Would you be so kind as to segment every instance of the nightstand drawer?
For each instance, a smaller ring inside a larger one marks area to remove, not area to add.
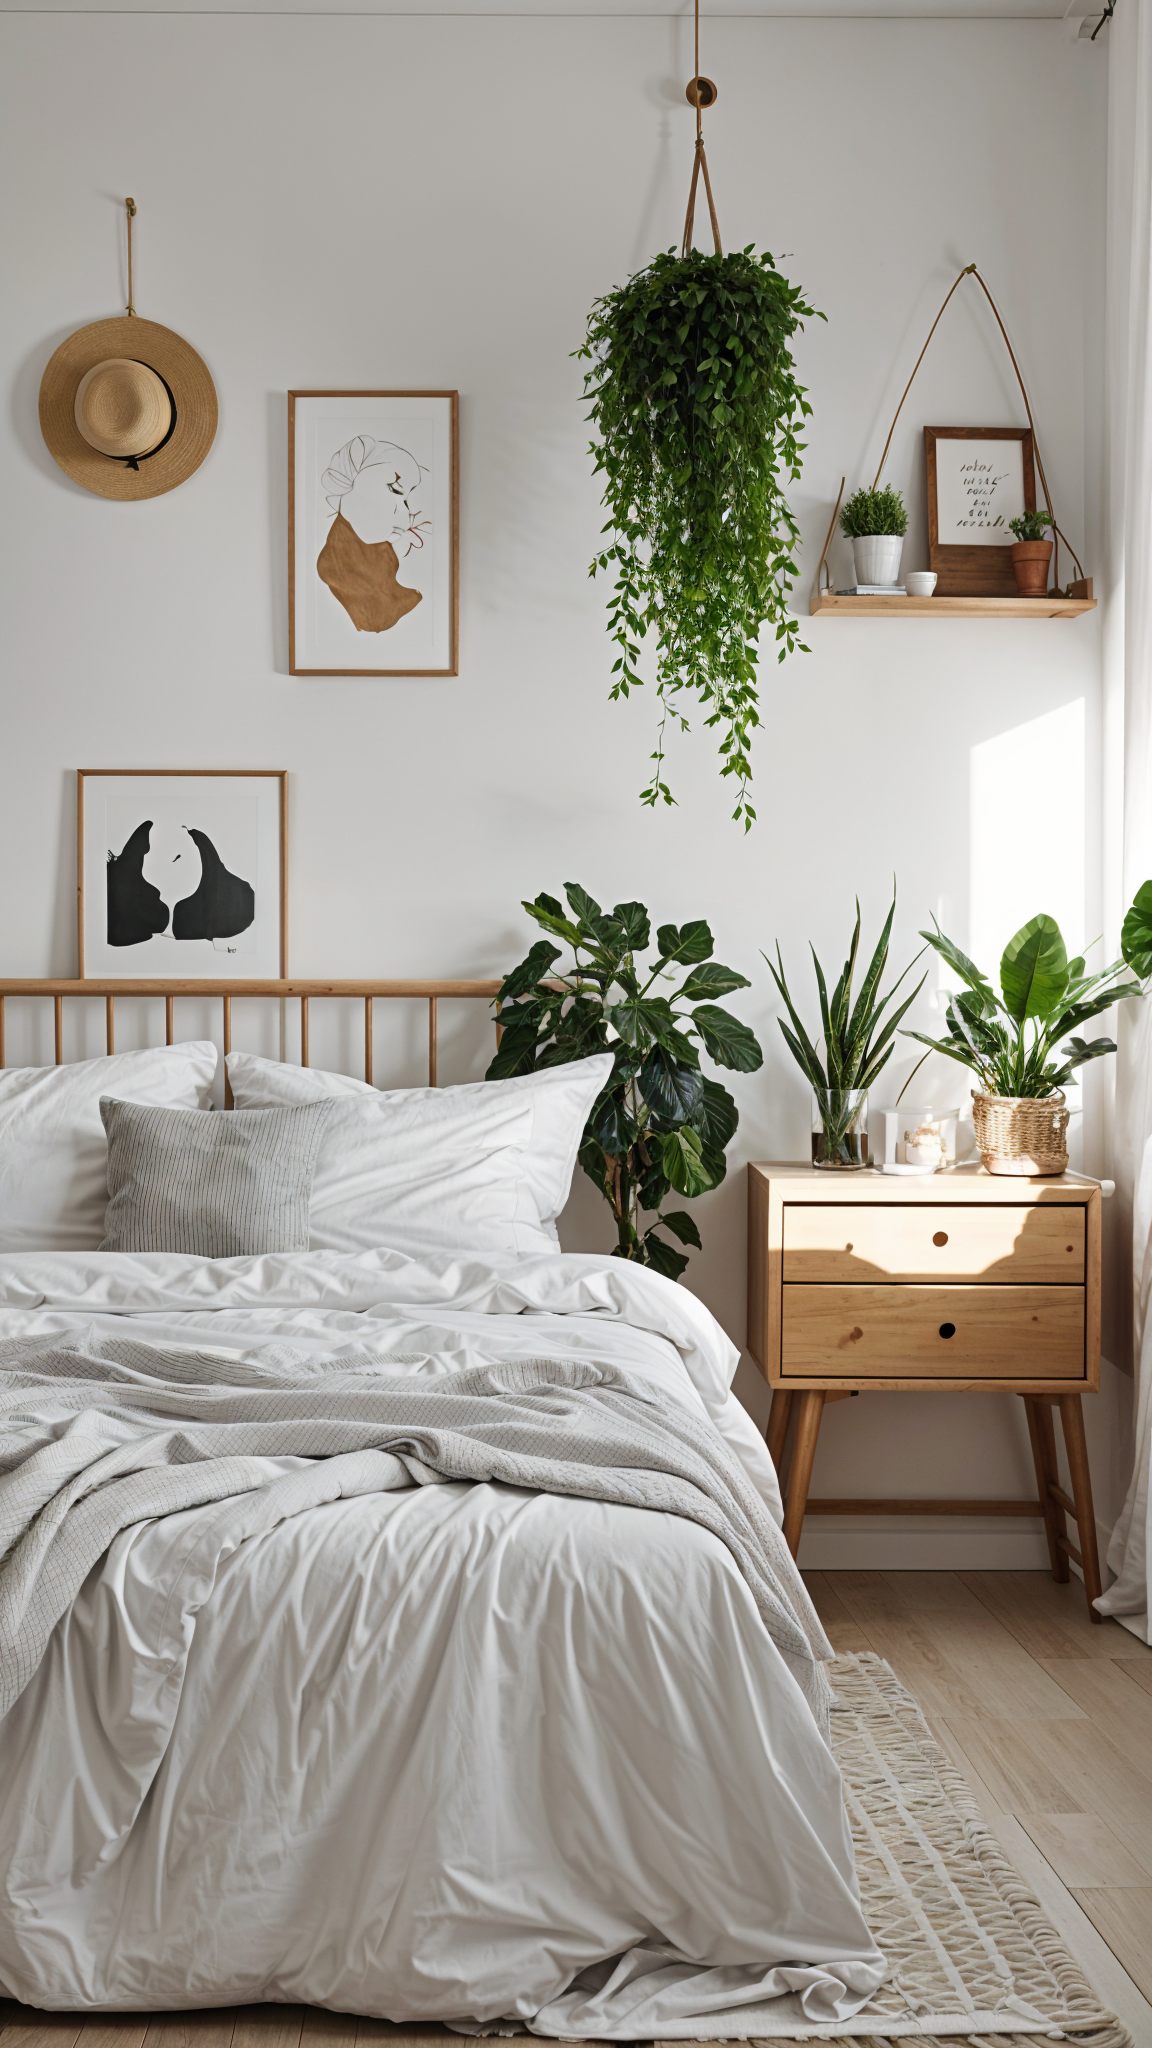
[[[837,1376],[859,1383],[869,1379],[1066,1379],[1085,1381],[1085,1289],[1078,1286],[783,1285],[780,1379]]]
[[[914,1202],[785,1203],[783,1209],[782,1269],[784,1282],[848,1283],[882,1281],[1041,1285],[1083,1283],[1085,1276],[1085,1209],[1071,1204],[933,1204]]]

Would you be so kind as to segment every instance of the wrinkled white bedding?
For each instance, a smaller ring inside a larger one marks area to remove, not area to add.
[[[884,1967],[860,1915],[837,1770],[728,1548],[683,1517],[496,1484],[450,1482],[337,1498],[266,1527],[260,1489],[124,1529],[55,1631],[42,1664],[0,1727],[0,1988],[41,2007],[162,2007],[282,1998],[385,2016],[608,2038],[772,2034],[796,2023],[847,2020],[880,1982]],[[70,1345],[124,1337],[200,1351],[228,1359],[230,1385],[259,1386],[291,1354],[293,1375],[386,1369],[427,1377],[505,1359],[585,1359],[624,1367],[715,1424],[778,1516],[774,1474],[761,1439],[728,1390],[736,1352],[688,1292],[618,1261],[558,1256],[504,1264],[444,1259],[421,1264],[381,1251],[208,1262],[185,1257],[58,1254],[0,1258],[0,1339],[60,1336]],[[309,1461],[268,1458],[269,1489]]]

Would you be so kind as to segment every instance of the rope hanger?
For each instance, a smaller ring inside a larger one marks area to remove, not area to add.
[[[137,211],[136,204],[133,198],[127,197],[125,202],[127,221],[128,302],[126,310],[129,317],[135,317],[135,309],[133,299],[133,265],[132,242],[132,223]]]
[[[723,254],[718,222],[708,170],[702,130],[702,107],[713,105],[718,95],[713,81],[700,78],[699,59],[700,9],[699,0],[695,0],[694,45],[694,74],[685,94],[695,109],[696,119],[695,154],[680,256],[687,257],[692,247],[695,205],[699,179],[702,171],[716,255]],[[702,88],[707,96],[702,97]]]
[[[953,295],[966,276],[974,276],[989,303],[1006,347],[1021,393],[1033,440],[1033,454],[1055,539],[1054,594],[1059,594],[1059,546],[1061,541],[1074,562],[1080,578],[1084,578],[1083,568],[1071,544],[1056,523],[1054,509],[1041,457],[1031,408],[1023,377],[1002,318],[990,291],[974,262],[961,270],[948,292],[934,320],[905,387],[889,429],[872,487],[876,491],[901,411],[934,334]],[[821,589],[821,577],[827,568],[826,558],[833,536],[847,478],[842,477],[839,492],[818,566],[816,588]]]

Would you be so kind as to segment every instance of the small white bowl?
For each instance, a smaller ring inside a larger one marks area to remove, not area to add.
[[[905,577],[905,594],[911,597],[930,597],[934,592],[938,575],[934,572],[921,572],[908,572]]]

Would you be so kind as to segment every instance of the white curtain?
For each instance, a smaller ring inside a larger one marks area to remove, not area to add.
[[[1107,322],[1108,536],[1105,590],[1105,714],[1122,740],[1123,768],[1112,798],[1122,805],[1122,832],[1115,878],[1123,905],[1152,873],[1152,0],[1118,0],[1109,32],[1108,287]],[[1096,1604],[1149,1642],[1149,1564],[1152,1554],[1152,1208],[1152,1002],[1151,998],[1121,1006],[1113,1153],[1120,1223],[1125,1241],[1120,1273],[1133,1290],[1132,1345],[1137,1384],[1134,1474],[1107,1554],[1118,1580]]]

